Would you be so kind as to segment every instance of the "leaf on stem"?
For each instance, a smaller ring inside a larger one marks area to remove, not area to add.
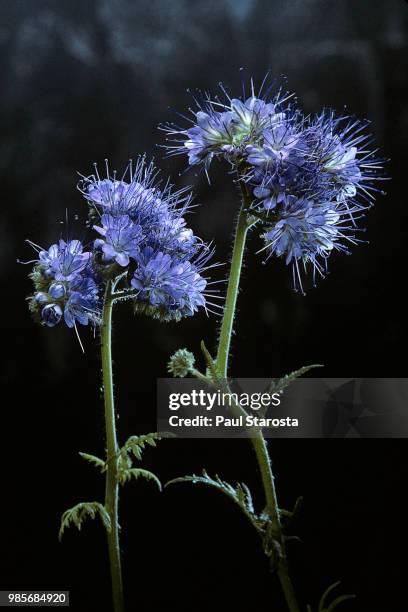
[[[309,371],[314,368],[319,368],[324,366],[320,364],[311,364],[313,365],[305,366],[286,375],[276,381],[272,380],[270,385],[269,392],[272,393],[280,393],[286,388],[296,379],[300,377]]]
[[[96,467],[100,468],[103,473],[106,469],[106,462],[99,458],[93,455],[87,453],[79,452],[79,455],[88,461]]]
[[[138,436],[135,435],[130,437],[120,451],[120,454],[125,453],[131,452],[137,460],[141,460],[142,456],[142,451],[145,449],[146,445],[154,447],[156,446],[156,441],[166,438],[175,437],[174,434],[168,433],[151,433]]]
[[[105,507],[98,502],[81,502],[64,512],[61,518],[61,524],[59,532],[59,540],[61,541],[65,529],[72,525],[76,526],[79,531],[81,530],[82,524],[85,518],[89,518],[94,519],[98,513],[104,526],[108,532],[111,530],[111,519]]]
[[[192,475],[176,478],[166,483],[165,488],[171,484],[186,482],[199,483],[205,484],[217,489],[224,493],[238,505],[259,533],[263,536],[263,531],[264,521],[259,518],[255,512],[252,497],[249,489],[245,483],[239,483],[234,487],[230,484],[222,480],[216,475],[214,479],[209,476],[205,470],[203,470],[202,476]]]
[[[333,612],[336,607],[341,603],[347,600],[354,599],[356,595],[342,595],[338,597],[334,600],[326,607],[326,602],[329,595],[340,583],[339,580],[328,587],[326,591],[323,594],[319,602],[318,612]],[[307,608],[308,612],[313,612],[310,604]]]
[[[147,470],[139,468],[126,468],[128,469],[119,470],[118,477],[119,481],[122,485],[129,481],[133,478],[137,479],[139,478],[143,478],[147,480],[152,480],[158,487],[161,492],[162,486],[160,481],[155,474]]]
[[[200,346],[207,365],[209,371],[213,380],[217,381],[221,378],[216,362],[214,361],[205,345],[204,341],[202,339]]]

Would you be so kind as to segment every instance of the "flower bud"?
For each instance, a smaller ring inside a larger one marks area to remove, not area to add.
[[[40,304],[45,303],[48,301],[48,294],[44,292],[39,292],[35,294],[34,298],[36,302]]]
[[[186,349],[179,349],[172,355],[169,361],[167,369],[175,377],[184,377],[191,373],[194,367],[195,362],[195,358],[193,354]]]
[[[42,318],[45,325],[49,327],[53,327],[58,324],[62,316],[62,311],[61,307],[57,304],[47,304],[43,309],[41,313]]]
[[[63,298],[66,294],[66,290],[65,285],[61,282],[55,282],[50,285],[49,290],[49,294],[50,294],[52,298],[57,299]]]

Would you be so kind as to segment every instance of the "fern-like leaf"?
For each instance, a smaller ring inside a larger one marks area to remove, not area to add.
[[[61,519],[61,524],[59,532],[59,540],[61,541],[64,530],[73,524],[80,531],[84,520],[89,517],[93,520],[98,513],[105,528],[109,531],[111,530],[111,519],[105,507],[98,502],[81,502],[64,512]]]
[[[203,476],[192,475],[176,478],[166,483],[165,487],[172,484],[187,482],[206,484],[224,493],[238,505],[259,533],[263,536],[262,522],[256,514],[254,508],[251,494],[248,487],[243,483],[238,483],[235,488],[231,484],[220,479],[218,475],[215,476],[215,479],[210,477],[204,469],[202,475]]]
[[[155,474],[148,470],[137,468],[128,468],[120,471],[118,477],[119,481],[122,485],[129,481],[133,478],[137,479],[140,478],[144,478],[147,480],[152,480],[158,487],[161,492],[162,486],[160,481]]]
[[[338,581],[329,586],[323,594],[319,602],[318,612],[333,612],[337,608],[339,604],[345,601],[355,598],[355,595],[342,595],[338,597],[326,606],[327,599],[331,592],[335,589],[340,585],[340,581]],[[313,612],[310,604],[307,608],[307,612]]]
[[[87,453],[79,452],[79,455],[88,461],[96,467],[100,468],[103,473],[106,469],[106,462],[95,456]]]
[[[313,364],[311,365],[302,367],[281,378],[276,381],[273,380],[270,385],[269,390],[270,393],[280,393],[286,388],[296,379],[302,376],[306,373],[312,369],[316,368],[325,367],[320,364]]]
[[[121,451],[133,453],[136,459],[141,460],[143,451],[146,445],[150,446],[155,447],[158,440],[165,438],[173,437],[173,434],[169,433],[157,433],[152,433],[146,434],[139,436],[134,435],[130,437],[122,448]]]

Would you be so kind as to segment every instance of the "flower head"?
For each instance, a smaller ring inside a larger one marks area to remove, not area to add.
[[[200,273],[203,269],[202,263],[197,265],[187,260],[183,260],[162,252],[156,252],[150,247],[146,247],[138,256],[137,261],[138,265],[131,281],[132,287],[138,291],[137,301],[150,306],[165,319],[170,320],[193,315],[201,307],[205,307],[206,302],[204,293],[208,282]]]
[[[83,252],[83,244],[77,240],[66,241],[60,240],[58,244],[54,244],[48,249],[42,249],[31,243],[38,253],[38,258],[31,276],[36,290],[30,300],[30,309],[37,320],[49,327],[53,327],[59,323],[63,317],[68,327],[73,327],[76,320],[83,325],[87,325],[90,319],[94,324],[99,324],[101,307],[100,290],[95,280],[95,272],[92,266],[91,252]]]
[[[99,239],[95,241],[95,246],[102,249],[104,257],[107,261],[114,260],[122,267],[126,267],[129,263],[129,257],[135,258],[138,252],[139,246],[143,238],[143,232],[141,226],[133,223],[128,215],[124,214],[119,216],[115,216],[108,214],[103,214],[101,218],[102,227],[94,225],[94,229],[105,239]]]
[[[370,137],[366,132],[367,123],[350,117],[336,116],[333,111],[324,111],[315,116],[305,116],[281,89],[271,95],[271,87],[263,94],[264,83],[257,96],[251,83],[251,96],[241,99],[231,98],[224,90],[225,102],[207,97],[192,114],[193,127],[186,128],[168,125],[163,128],[173,139],[173,143],[166,146],[170,156],[187,152],[190,165],[202,162],[207,166],[213,157],[224,159],[231,165],[238,181],[244,184],[244,207],[256,222],[251,225],[259,229],[269,255],[284,256],[287,264],[293,264],[295,287],[302,287],[299,262],[304,266],[312,264],[314,278],[317,273],[323,277],[329,255],[335,250],[348,252],[348,244],[359,244],[357,223],[366,209],[371,207],[378,190],[378,181],[383,178],[380,173],[383,161],[367,150]]]
[[[61,281],[69,281],[73,279],[82,272],[89,262],[91,257],[91,252],[83,252],[83,246],[79,240],[71,240],[67,242],[61,239],[58,244],[54,244],[47,250],[41,250],[39,253],[39,262],[42,264],[44,273],[46,276],[54,278]]]

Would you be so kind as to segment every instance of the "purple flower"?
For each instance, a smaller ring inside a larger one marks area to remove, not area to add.
[[[209,112],[198,111],[196,115],[196,125],[185,132],[187,138],[184,143],[184,146],[187,150],[190,165],[195,165],[205,160],[210,161],[214,152],[223,152],[228,153],[233,151],[233,139],[232,122],[234,118],[234,113],[230,111],[222,112],[215,112],[212,108],[208,108]]]
[[[170,124],[162,128],[170,137],[171,144],[165,147],[170,155],[175,155],[188,153],[189,164],[194,165],[204,162],[208,165],[214,156],[224,157],[233,164],[238,163],[240,158],[244,157],[245,147],[252,145],[256,146],[264,130],[271,129],[285,119],[285,114],[281,109],[282,102],[279,91],[270,101],[257,97],[253,92],[249,98],[242,100],[230,98],[227,94],[225,103],[207,98],[202,102],[196,101],[199,109],[194,113],[193,127],[185,128]]]
[[[115,260],[120,266],[125,267],[129,264],[129,257],[135,258],[137,254],[140,244],[143,238],[143,233],[142,228],[138,225],[133,224],[129,216],[126,215],[116,216],[105,214],[101,216],[102,227],[94,226],[95,230],[104,237],[104,240],[98,239],[95,244],[96,247],[100,247],[104,254],[106,260]]]
[[[74,291],[70,293],[64,308],[64,319],[66,324],[69,328],[73,328],[76,320],[83,325],[88,325],[89,317],[92,312],[92,305],[80,292]]]
[[[83,271],[90,261],[91,256],[91,252],[83,252],[83,246],[79,240],[72,240],[67,242],[60,240],[58,244],[54,244],[47,250],[41,250],[39,253],[39,262],[43,267],[45,276],[60,281],[70,281]]]
[[[293,264],[293,273],[295,289],[297,285],[303,290],[300,276],[299,261],[305,266],[309,263],[313,266],[313,278],[315,279],[316,271],[322,277],[326,269],[326,261],[333,249],[349,252],[344,242],[349,242],[355,244],[360,241],[355,237],[356,230],[349,217],[354,212],[336,202],[321,203],[305,199],[297,200],[294,196],[290,196],[286,205],[281,207],[273,222],[262,235],[267,245],[263,248],[268,251],[268,257],[274,254],[280,257],[285,257],[286,264]],[[319,262],[319,258],[323,259],[323,263]]]
[[[137,299],[148,303],[152,306],[160,308],[170,317],[191,316],[200,307],[205,305],[204,291],[208,282],[201,275],[199,269],[189,261],[182,261],[162,252],[156,252],[151,248],[147,247],[138,255],[137,260],[138,265],[131,282],[132,287],[139,291]]]

